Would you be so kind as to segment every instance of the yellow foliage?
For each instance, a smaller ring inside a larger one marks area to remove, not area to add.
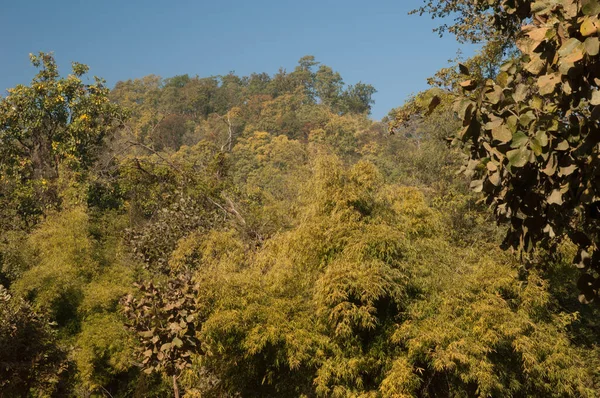
[[[129,369],[132,365],[131,361],[134,355],[134,343],[133,338],[123,326],[123,322],[117,314],[94,315],[88,318],[82,323],[81,330],[76,341],[76,348],[74,352],[74,358],[79,374],[80,382],[86,387],[92,390],[98,389],[102,386],[111,381],[114,376]]]
[[[61,306],[64,299],[68,302],[77,301],[76,297],[81,295],[81,287],[99,272],[99,265],[93,257],[93,246],[89,237],[88,224],[88,216],[82,208],[75,208],[69,211],[59,214],[52,214],[47,219],[29,238],[29,248],[35,255],[35,259],[30,268],[17,283],[15,287],[16,291],[33,300],[36,307],[56,314],[61,311]]]

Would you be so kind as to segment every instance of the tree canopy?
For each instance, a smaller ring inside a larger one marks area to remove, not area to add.
[[[463,122],[463,128],[456,137],[470,144],[470,157],[466,172],[475,177],[471,185],[478,191],[483,191],[489,204],[493,205],[498,220],[510,223],[504,244],[530,252],[539,245],[549,248],[565,236],[580,248],[573,262],[584,271],[578,282],[582,301],[592,301],[598,294],[600,283],[598,276],[598,201],[596,173],[598,157],[598,78],[596,65],[599,59],[597,19],[600,6],[596,1],[566,1],[504,1],[500,2],[480,1],[430,3],[422,9],[440,17],[454,10],[460,15],[451,30],[462,38],[476,40],[468,29],[476,9],[487,13],[490,21],[485,24],[504,37],[513,38],[518,52],[501,66],[495,79],[485,79],[480,76],[470,76],[469,68],[463,67],[464,80],[456,87],[460,88],[454,108]]]
[[[580,29],[595,21],[588,5],[567,20],[568,2],[537,3],[525,13],[518,2],[428,2],[423,10],[441,16],[458,11],[457,28],[447,28],[471,41],[478,32],[496,32],[478,55],[434,76],[431,89],[416,95],[380,122],[368,117],[375,89],[362,81],[347,85],[340,74],[311,56],[302,57],[293,71],[205,77],[182,75],[165,79],[152,75],[106,87],[101,79],[85,82],[86,66],[74,63],[72,74],[61,78],[51,54],[31,57],[40,70],[30,86],[17,86],[0,103],[0,396],[113,397],[495,397],[514,396],[597,397],[600,390],[599,308],[579,302],[596,294],[595,212],[582,198],[595,202],[595,129],[594,58]],[[525,256],[501,249],[502,241],[515,247],[534,248]],[[588,271],[577,287],[573,257]],[[498,41],[518,35],[518,53]],[[513,28],[522,22],[534,24],[518,34]],[[448,147],[447,136],[467,144]],[[531,72],[538,59],[544,68]]]

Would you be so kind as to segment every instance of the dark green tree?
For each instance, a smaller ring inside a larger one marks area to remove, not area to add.
[[[51,328],[48,320],[38,314],[23,300],[13,296],[0,284],[0,396],[13,397],[50,396],[56,393],[60,382],[67,374],[67,368],[66,353],[59,348],[55,333]]]
[[[315,89],[316,95],[322,103],[334,109],[337,107],[342,91],[344,84],[341,76],[338,72],[334,72],[331,68],[325,65],[321,65],[315,75]]]
[[[343,112],[346,113],[369,114],[371,110],[371,106],[374,102],[372,96],[378,91],[371,85],[360,82],[355,85],[349,86],[343,93],[341,99],[341,107]]]

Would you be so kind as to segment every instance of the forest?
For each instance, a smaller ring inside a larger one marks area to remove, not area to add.
[[[437,29],[440,35],[455,35],[459,42],[481,45],[474,56],[443,67],[429,80],[430,88],[401,103],[379,122],[369,117],[376,88],[364,82],[346,82],[338,72],[307,54],[292,71],[202,77],[188,74],[166,78],[150,75],[116,83],[111,89],[102,78],[88,76],[88,66],[74,62],[67,72],[49,52],[30,55],[37,72],[29,85],[17,85],[0,98],[0,397],[15,397],[600,397],[600,111],[600,0],[428,0],[413,13],[451,21]]]

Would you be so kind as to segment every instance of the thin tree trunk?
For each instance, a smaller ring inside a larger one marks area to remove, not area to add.
[[[35,139],[33,146],[32,157],[31,159],[33,168],[33,178],[43,178],[49,181],[55,180],[58,176],[58,162],[52,155],[51,142],[43,139],[43,138]]]
[[[179,390],[178,387],[177,383],[177,379],[176,375],[173,375],[172,378],[173,378],[173,382],[174,396],[176,398],[180,398]]]

